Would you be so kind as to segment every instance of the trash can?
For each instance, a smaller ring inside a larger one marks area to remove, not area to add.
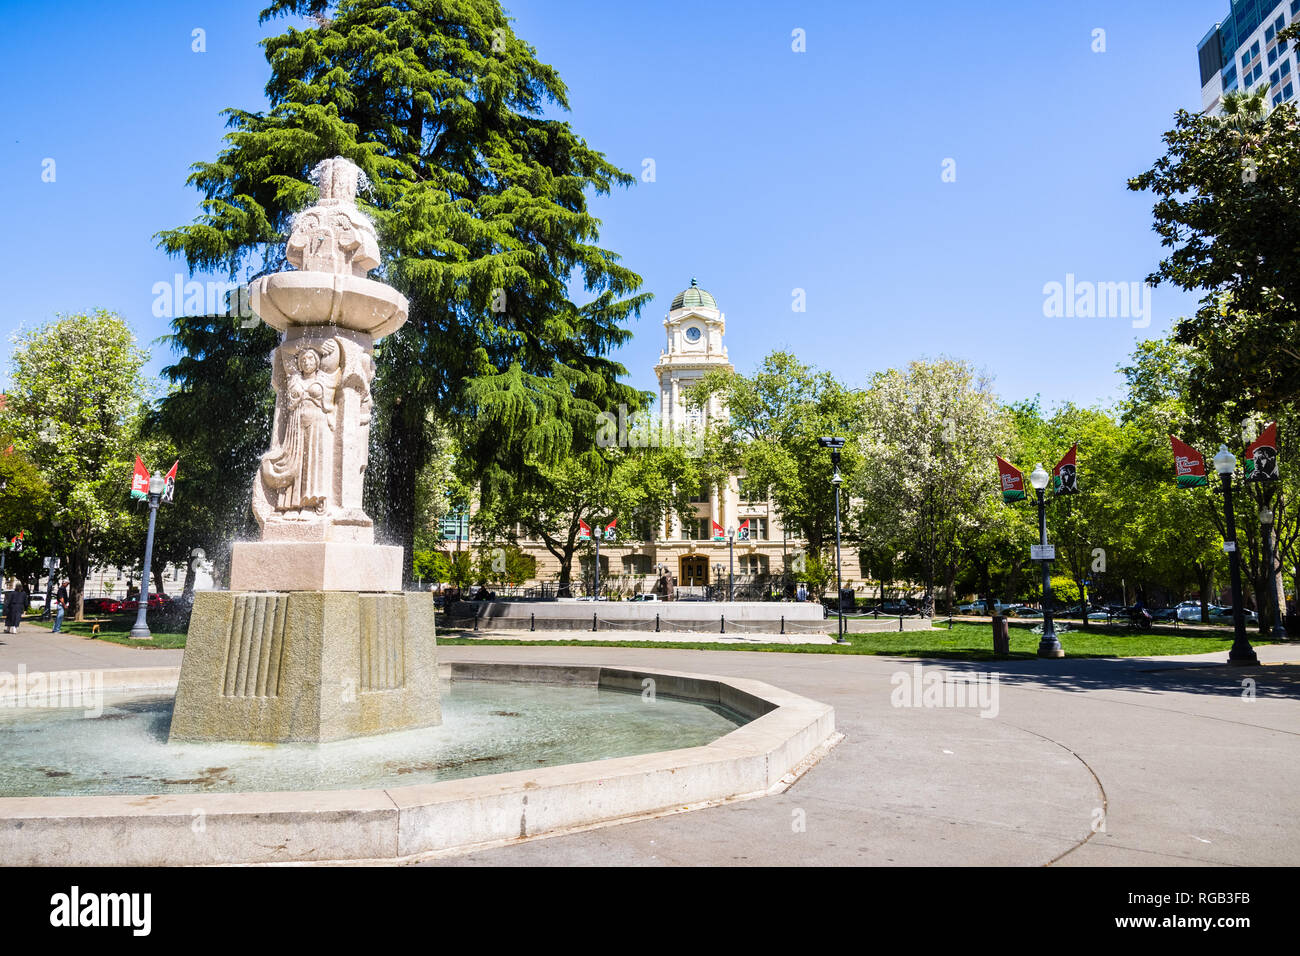
[[[993,648],[995,657],[1004,657],[1009,655],[1009,625],[1007,615],[994,615],[992,619],[993,631]]]

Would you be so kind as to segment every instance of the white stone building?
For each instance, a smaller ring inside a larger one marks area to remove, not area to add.
[[[733,545],[737,597],[752,596],[775,585],[784,572],[793,571],[806,543],[787,536],[765,488],[748,488],[742,475],[733,476],[724,489],[702,487],[693,498],[694,520],[683,521],[675,514],[665,521],[654,540],[620,540],[600,543],[601,581],[626,594],[650,590],[664,568],[674,576],[679,588],[702,590],[708,585],[726,584]],[[716,396],[704,409],[690,409],[685,402],[685,392],[709,372],[719,369],[734,373],[724,342],[726,318],[712,295],[693,282],[674,297],[664,321],[666,343],[656,367],[660,432],[674,434],[681,428],[693,430],[725,416],[727,411]],[[557,581],[560,562],[538,542],[520,541],[519,546],[537,561],[535,584]],[[861,579],[856,549],[843,549],[845,584]],[[749,540],[713,540],[713,522],[733,533],[747,520],[749,524]],[[595,555],[583,555],[574,569],[575,584],[590,582]],[[477,544],[468,540],[468,528],[454,517],[444,524],[449,540],[461,533],[461,546]]]

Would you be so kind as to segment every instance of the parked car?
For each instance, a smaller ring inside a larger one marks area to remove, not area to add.
[[[149,610],[157,610],[172,606],[175,603],[173,599],[164,595],[150,594],[148,600],[148,606]],[[138,611],[139,605],[139,599],[132,599],[132,600],[120,602],[119,611],[133,613]]]
[[[1008,611],[1009,616],[1021,618],[1042,618],[1043,614],[1042,610],[1025,606],[1017,606]]]
[[[918,614],[919,610],[906,600],[900,601],[886,601],[878,606],[879,613],[891,616],[902,616]]]
[[[1163,608],[1150,611],[1150,615],[1154,621],[1173,621],[1177,616],[1177,607],[1172,607],[1168,608]]]
[[[657,602],[661,600],[658,594],[651,592],[637,593],[633,598],[633,601],[644,602]]]
[[[1233,623],[1233,612],[1231,607],[1211,605],[1209,609],[1209,616],[1211,623]],[[1245,623],[1258,623],[1258,616],[1256,612],[1248,608],[1243,608],[1244,619]]]
[[[958,605],[957,609],[957,613],[972,614],[980,614],[987,613],[985,603],[981,601]]]
[[[84,600],[84,608],[86,612],[100,614],[106,614],[117,613],[122,610],[122,601],[110,598],[90,598]]]

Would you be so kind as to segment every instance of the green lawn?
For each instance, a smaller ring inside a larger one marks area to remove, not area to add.
[[[134,622],[134,617],[127,615],[117,615],[101,621],[99,635],[91,635],[91,623],[77,623],[65,617],[62,630],[68,634],[130,646],[145,648],[184,648],[186,641],[186,634],[152,629],[152,640],[136,640],[129,637],[129,633]],[[37,617],[26,617],[23,624],[33,625],[51,630],[54,621],[42,621]]]
[[[787,644],[725,644],[694,642],[596,641],[537,641],[491,638],[480,639],[461,637],[462,631],[449,631],[439,636],[440,645],[488,645],[609,646],[802,653],[875,655],[976,660],[993,660],[991,624],[955,623],[950,631],[945,625],[929,631],[881,632],[848,635],[849,645]],[[1192,636],[1184,634],[1143,633],[1093,627],[1086,632],[1071,630],[1059,636],[1068,657],[1118,657],[1161,656],[1226,652],[1232,645],[1231,636],[1220,633]],[[1026,626],[1011,627],[1011,659],[1035,658],[1039,637]],[[1272,641],[1252,641],[1258,644]]]

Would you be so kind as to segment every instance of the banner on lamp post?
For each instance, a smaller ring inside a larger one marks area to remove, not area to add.
[[[1020,471],[998,455],[997,460],[999,471],[1001,492],[1004,502],[1013,502],[1026,499],[1025,489],[1024,476]]]
[[[1053,469],[1053,483],[1054,493],[1058,495],[1077,494],[1079,490],[1077,472],[1077,441],[1069,451]]]
[[[1177,485],[1182,488],[1201,487],[1207,486],[1208,482],[1205,458],[1191,446],[1171,435],[1170,439],[1175,459],[1175,470]]]
[[[1244,481],[1272,481],[1280,479],[1277,461],[1277,422],[1272,422],[1267,425],[1259,436],[1246,450],[1246,459],[1244,463]]]
[[[147,497],[150,474],[138,455],[136,456],[131,488],[131,498],[141,501]]]

